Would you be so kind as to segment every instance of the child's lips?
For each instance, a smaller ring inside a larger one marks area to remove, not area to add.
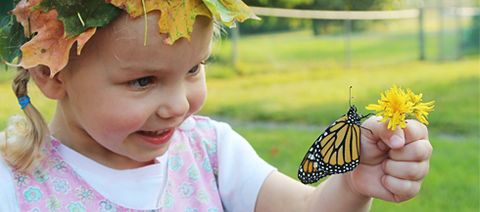
[[[145,141],[149,143],[157,145],[164,144],[168,142],[172,136],[174,132],[174,128],[168,128],[170,129],[166,129],[157,131],[138,131],[137,134]]]

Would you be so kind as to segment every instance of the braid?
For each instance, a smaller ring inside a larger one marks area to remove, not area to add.
[[[28,88],[27,86],[30,79],[30,73],[26,69],[19,67],[18,70],[18,72],[16,76],[13,81],[12,86],[13,91],[17,98],[21,96],[24,96],[28,94]]]
[[[44,147],[49,133],[47,125],[39,111],[30,103],[23,109],[27,119],[23,122],[24,130],[15,129],[18,128],[18,123],[10,125],[5,134],[6,138],[6,141],[2,147],[2,152],[7,162],[15,168],[21,171],[29,171],[36,165],[35,163],[42,155],[41,149]],[[22,68],[18,68],[18,72],[12,84],[12,88],[17,98],[28,95],[28,83],[30,79],[30,74],[28,70]],[[9,136],[9,132],[8,129],[12,129],[12,127],[17,135]],[[17,137],[18,135],[21,139],[13,139]]]

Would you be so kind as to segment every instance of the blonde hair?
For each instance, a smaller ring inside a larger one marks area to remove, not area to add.
[[[4,139],[0,146],[0,150],[6,162],[16,169],[23,172],[30,172],[36,166],[38,161],[43,155],[42,150],[44,147],[49,136],[49,131],[46,122],[38,110],[30,103],[23,109],[26,118],[19,118],[17,115],[11,118],[6,129]],[[20,67],[16,76],[12,84],[12,88],[17,98],[28,95],[28,83],[30,79],[30,74],[28,70]]]

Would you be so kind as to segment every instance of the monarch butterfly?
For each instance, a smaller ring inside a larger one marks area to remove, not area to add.
[[[316,139],[304,157],[300,165],[298,172],[298,177],[302,183],[307,184],[315,183],[322,178],[329,175],[343,173],[350,171],[357,167],[360,161],[360,129],[361,120],[369,116],[370,114],[361,117],[357,112],[357,108],[353,105],[351,105],[347,113],[338,119],[326,128],[325,132]]]

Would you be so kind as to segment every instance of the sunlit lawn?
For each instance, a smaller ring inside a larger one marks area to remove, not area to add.
[[[209,95],[207,103],[201,113],[229,120],[241,120],[240,124],[232,125],[245,136],[265,159],[290,176],[295,176],[298,164],[306,150],[325,126],[342,114],[348,109],[349,96],[348,87],[353,86],[353,104],[357,105],[361,113],[368,113],[364,108],[368,103],[374,103],[381,92],[394,84],[423,93],[424,101],[436,100],[436,107],[430,118],[430,139],[434,147],[431,170],[424,184],[423,190],[416,199],[400,204],[385,203],[377,200],[373,207],[373,211],[478,211],[480,198],[479,164],[480,96],[480,64],[478,56],[467,56],[464,60],[439,62],[435,60],[435,41],[433,37],[427,43],[429,60],[424,62],[417,61],[416,40],[415,34],[373,35],[354,35],[351,42],[352,50],[350,68],[346,70],[344,60],[343,38],[333,36],[313,37],[307,32],[295,32],[247,37],[240,40],[238,68],[244,74],[238,77],[228,64],[230,47],[228,40],[222,42],[214,49],[213,64],[208,67]],[[19,111],[9,85],[12,73],[0,72],[0,129],[5,127],[7,117]],[[49,119],[54,109],[54,102],[45,100],[33,86],[32,101]],[[278,127],[269,128],[248,124],[253,121],[263,121],[280,123]],[[297,124],[301,126],[318,126],[318,131],[307,128],[287,128],[282,124]]]
[[[427,53],[428,60],[421,63],[418,59],[416,34],[357,35],[351,40],[352,52],[350,68],[346,70],[343,54],[343,38],[330,36],[315,38],[307,32],[294,32],[279,34],[247,37],[239,41],[239,55],[238,66],[243,74],[239,78],[224,60],[228,60],[230,44],[227,40],[220,43],[212,59],[219,62],[211,64],[207,71],[210,76],[209,83],[209,100],[203,112],[223,116],[246,120],[267,120],[326,125],[348,109],[349,86],[353,86],[353,104],[357,105],[362,113],[368,113],[363,108],[369,103],[375,102],[381,92],[395,84],[422,94],[425,101],[435,100],[437,107],[435,112],[431,114],[432,128],[445,133],[478,133],[479,121],[470,117],[479,117],[479,96],[480,64],[478,56],[466,56],[464,60],[438,62],[435,50],[435,36],[429,34]]]

